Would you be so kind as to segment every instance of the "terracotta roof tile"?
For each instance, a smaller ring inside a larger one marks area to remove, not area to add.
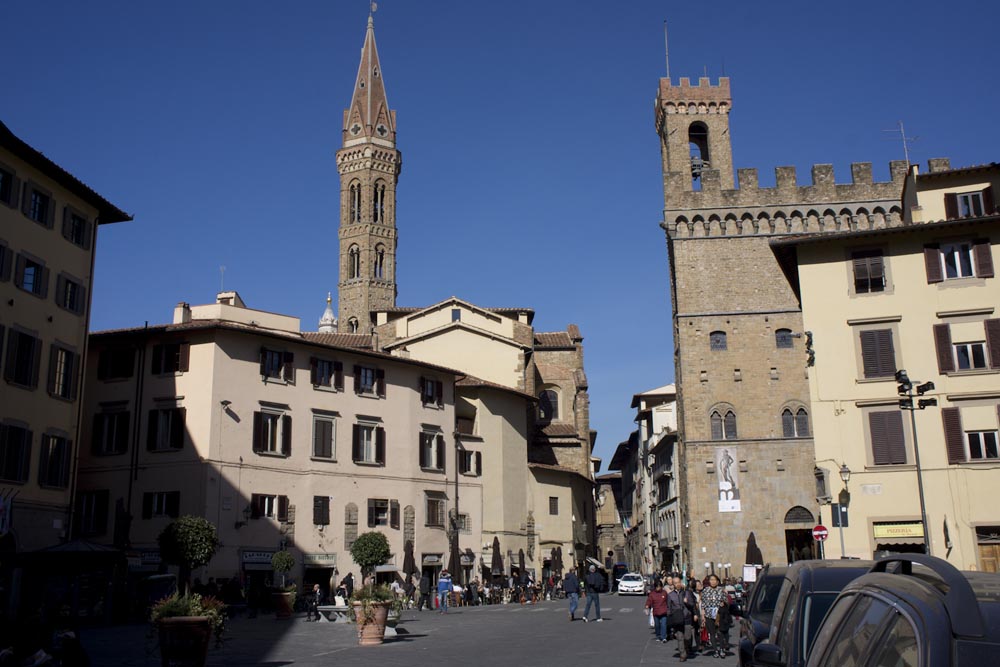
[[[534,343],[536,347],[551,348],[573,348],[573,342],[567,332],[536,332],[534,335]]]
[[[371,336],[367,334],[347,333],[329,333],[303,332],[302,337],[308,341],[330,346],[363,349],[371,349]]]
[[[457,387],[487,387],[502,390],[513,393],[533,401],[537,400],[534,396],[508,386],[492,382],[473,376],[466,375],[455,382]]]
[[[539,428],[542,434],[549,437],[576,437],[577,435],[576,427],[572,424],[564,423],[550,423]]]

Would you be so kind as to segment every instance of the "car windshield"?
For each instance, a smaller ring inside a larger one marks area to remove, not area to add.
[[[837,597],[838,593],[833,592],[829,593],[816,593],[808,596],[805,601],[803,623],[805,631],[803,638],[803,656],[808,656],[821,622]]]
[[[634,574],[627,574],[622,577],[621,581],[632,582],[636,582],[641,581],[641,576]]]
[[[763,588],[757,594],[755,602],[755,608],[750,612],[753,618],[767,625],[771,624],[772,619],[775,606],[781,587],[784,578],[778,575],[773,577],[766,577],[756,585]]]

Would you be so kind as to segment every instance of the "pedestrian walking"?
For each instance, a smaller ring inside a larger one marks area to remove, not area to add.
[[[437,589],[439,601],[439,613],[447,613],[449,599],[453,589],[452,579],[447,569],[443,569],[439,578]]]
[[[588,622],[590,609],[593,603],[595,609],[597,622],[602,622],[599,594],[604,585],[604,579],[602,575],[597,572],[595,565],[590,565],[588,574],[585,579],[587,599],[583,617],[584,622]]]
[[[565,577],[562,582],[564,592],[569,601],[569,612],[570,622],[575,621],[575,615],[579,602],[579,589],[580,583],[575,571],[570,571]]]
[[[720,625],[720,612],[724,611],[723,616],[728,616],[728,596],[717,575],[711,574],[708,578],[708,586],[702,590],[701,599],[701,605],[704,615],[705,624],[708,632],[708,648],[714,657],[725,657],[725,650]]]
[[[686,588],[681,577],[673,578],[674,588],[668,595],[668,622],[676,640],[680,661],[686,661],[688,657],[688,645],[693,639],[693,625],[698,621],[697,609],[693,593]]]
[[[425,571],[420,578],[418,587],[420,595],[417,607],[418,611],[423,611],[425,604],[430,611],[431,607],[430,598],[431,582],[429,576]]]
[[[648,614],[653,618],[656,635],[656,640],[662,643],[667,643],[668,594],[663,588],[662,581],[657,580],[654,585],[654,590],[649,593],[645,604],[645,608]]]

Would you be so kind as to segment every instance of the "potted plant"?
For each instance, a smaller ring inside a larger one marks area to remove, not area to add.
[[[286,549],[273,554],[271,561],[273,571],[281,576],[281,585],[272,591],[272,595],[275,605],[276,618],[288,618],[292,616],[295,596],[297,589],[295,584],[286,585],[286,574],[295,566],[295,559]]]
[[[165,563],[175,565],[179,567],[178,586],[182,595],[187,594],[191,570],[208,564],[217,550],[219,543],[215,527],[204,518],[186,515],[169,523],[158,537],[161,557]]]
[[[158,631],[162,667],[203,667],[206,662],[210,637],[214,635],[219,646],[225,628],[226,606],[215,597],[204,597],[192,593],[181,595],[175,593],[156,602],[151,609],[150,619]]]
[[[395,596],[388,586],[377,586],[371,584],[355,589],[351,600],[354,616],[358,629],[359,644],[363,646],[382,644],[389,608]],[[352,558],[359,566],[366,580],[372,580],[377,566],[385,563],[391,554],[388,541],[384,534],[377,532],[369,532],[359,535],[351,547]]]

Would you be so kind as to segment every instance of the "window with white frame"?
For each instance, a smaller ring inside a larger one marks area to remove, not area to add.
[[[48,391],[53,396],[69,400],[76,399],[76,387],[75,378],[77,363],[77,355],[70,350],[53,344],[51,348],[49,371]]]
[[[944,267],[944,278],[953,279],[971,277],[975,276],[974,269],[973,243],[967,241],[946,244],[942,244],[940,249]]]
[[[963,370],[984,369],[988,367],[985,341],[981,342],[975,342],[957,343],[953,344],[955,355],[957,370]]]
[[[288,521],[288,508],[289,504],[287,496],[267,494],[251,494],[251,510],[253,519],[270,518],[283,522]]]
[[[356,463],[385,465],[385,431],[383,427],[376,424],[366,423],[353,424],[352,445],[352,460]]]
[[[152,409],[149,413],[147,436],[147,450],[152,451],[177,451],[183,447],[185,426],[185,409],[178,407]]]
[[[291,415],[285,414],[274,409],[266,409],[254,413],[252,449],[257,454],[270,454],[287,456],[291,455],[291,439],[292,419]]]
[[[978,217],[984,214],[983,192],[968,192],[966,193],[960,193],[956,195],[956,199],[958,207],[958,213],[959,217],[969,217],[971,216]]]
[[[1000,451],[998,451],[998,433],[995,429],[985,431],[970,431],[966,433],[969,455],[969,460],[995,460],[1000,459]]]
[[[445,467],[445,449],[444,436],[439,433],[423,431],[419,435],[419,463],[421,468],[427,470],[444,471]]]

